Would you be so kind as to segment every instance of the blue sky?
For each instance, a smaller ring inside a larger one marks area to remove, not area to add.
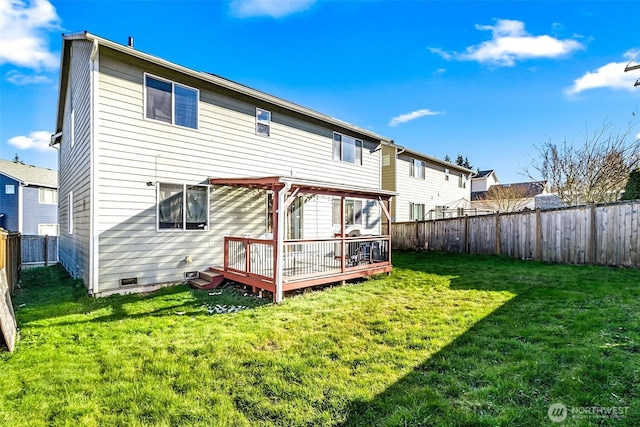
[[[538,153],[534,144],[584,141],[584,136],[609,123],[621,132],[633,127],[633,137],[640,133],[640,87],[633,88],[640,71],[624,72],[625,64],[637,63],[640,50],[638,31],[639,2],[629,1],[522,1],[468,2],[351,0],[90,1],[0,0],[0,158],[11,159],[16,154],[26,163],[57,169],[57,151],[46,146],[54,129],[61,42],[61,33],[84,31],[124,44],[133,35],[137,49],[196,70],[210,72],[368,129],[395,140],[397,144],[440,158],[465,155],[476,169],[495,169],[502,183],[528,180],[521,173]]]

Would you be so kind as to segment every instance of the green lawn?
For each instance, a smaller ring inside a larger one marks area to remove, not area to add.
[[[57,266],[24,271],[22,285],[14,300],[21,338],[14,353],[0,352],[0,426],[96,425],[143,426],[365,425],[483,425],[526,426],[547,425],[640,425],[640,271],[594,267],[552,265],[493,257],[436,254],[396,253],[392,275],[286,298],[282,305],[274,305],[229,287],[219,291],[196,291],[184,286],[167,288],[153,294],[92,299]],[[570,412],[563,424],[553,424],[546,413],[552,403],[563,403]],[[244,306],[240,312],[218,314],[215,305],[226,308]],[[594,411],[616,411],[621,417],[595,416]]]

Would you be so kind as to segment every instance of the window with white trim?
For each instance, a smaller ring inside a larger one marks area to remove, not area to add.
[[[46,204],[57,204],[58,202],[58,196],[57,191],[56,189],[40,188],[39,189],[39,203]]]
[[[458,187],[461,188],[466,188],[467,176],[462,173],[461,173],[458,180]]]
[[[270,135],[271,116],[271,112],[260,108],[256,108],[256,134],[269,137]]]
[[[5,194],[9,195],[14,194],[15,194],[15,185],[5,185]]]
[[[334,132],[333,135],[333,159],[354,164],[362,165],[362,157],[363,141],[349,136]]]
[[[166,80],[155,77],[145,74],[145,117],[151,119],[160,121],[179,126],[195,129],[198,127],[198,107],[199,91],[195,89]]]
[[[345,199],[345,208],[344,217],[345,225],[362,225],[363,208],[361,200],[351,199]],[[333,220],[333,225],[340,225],[341,198],[333,198],[333,212],[332,216]]]
[[[40,235],[57,236],[59,228],[58,224],[38,224],[38,235]]]
[[[410,220],[423,220],[425,215],[425,204],[414,203],[410,203]]]
[[[445,181],[449,181],[450,171],[447,167],[444,171],[445,173]]]
[[[159,183],[157,197],[157,226],[158,230],[208,230],[209,216],[209,187],[202,185],[173,184]]]
[[[413,158],[411,158],[410,176],[416,178],[421,179],[425,179],[425,174],[426,162]]]

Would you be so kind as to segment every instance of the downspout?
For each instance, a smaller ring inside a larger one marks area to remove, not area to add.
[[[98,152],[97,141],[98,109],[96,103],[98,98],[99,44],[97,39],[93,39],[93,44],[90,56],[90,132],[90,156],[91,160],[90,175],[90,239],[89,262],[89,293],[93,295],[99,293],[99,243],[98,224],[99,220],[98,213],[99,209],[98,202],[99,198],[97,193],[99,188],[98,181]]]
[[[284,182],[284,187],[279,190],[277,194],[278,200],[277,230],[276,253],[276,276],[275,281],[276,288],[275,303],[282,303],[283,293],[283,260],[284,250],[285,224],[286,212],[283,208],[284,206],[286,193],[291,189],[291,182]]]

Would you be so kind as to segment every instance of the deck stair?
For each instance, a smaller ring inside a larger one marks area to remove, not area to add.
[[[224,280],[224,276],[220,273],[210,270],[206,271],[200,271],[197,278],[189,280],[190,285],[198,289],[207,290],[214,289],[218,287]]]

